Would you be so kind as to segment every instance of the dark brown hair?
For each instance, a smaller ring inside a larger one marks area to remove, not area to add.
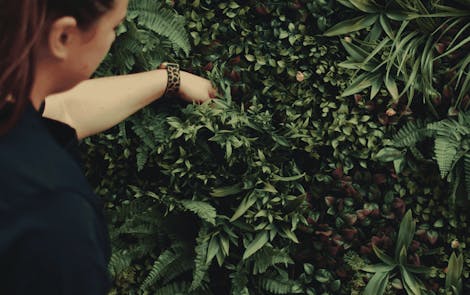
[[[0,0],[0,121],[0,135],[4,134],[15,125],[29,100],[34,80],[35,60],[35,51],[44,34],[48,32],[48,25],[61,16],[71,16],[75,17],[81,29],[88,30],[100,16],[112,8],[115,0],[5,0]]]

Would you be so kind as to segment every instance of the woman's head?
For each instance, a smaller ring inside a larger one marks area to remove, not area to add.
[[[43,100],[48,94],[67,90],[89,77],[96,69],[108,51],[115,38],[114,28],[121,22],[127,11],[128,0],[0,0],[0,68],[0,134],[5,133],[17,120],[28,100]]]

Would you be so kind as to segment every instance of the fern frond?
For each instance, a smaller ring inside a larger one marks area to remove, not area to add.
[[[294,281],[290,280],[281,280],[278,278],[270,278],[263,277],[259,278],[259,284],[262,289],[269,292],[273,294],[294,294],[299,292],[294,292],[296,284]]]
[[[193,264],[193,260],[194,258],[188,255],[182,255],[167,267],[166,272],[166,274],[163,279],[163,284],[167,284],[176,278],[188,272],[193,269],[194,265]]]
[[[435,142],[435,152],[436,160],[439,166],[440,173],[442,178],[446,177],[450,170],[453,165],[455,157],[457,153],[457,144],[449,139],[448,137],[436,137]]]
[[[157,289],[151,294],[158,295],[188,295],[189,293],[189,283],[188,283],[184,281],[180,281],[178,282],[174,282],[172,283]]]
[[[120,250],[122,251],[114,251],[110,259],[109,263],[108,268],[112,276],[115,277],[122,272],[128,269],[131,265],[132,260],[132,256],[125,250]]]
[[[427,137],[431,135],[431,132],[427,129],[425,124],[421,121],[411,121],[402,127],[392,139],[393,146],[398,147],[410,147],[415,146],[419,142],[423,140]]]
[[[191,284],[190,290],[195,290],[199,288],[204,278],[207,276],[207,272],[209,267],[206,262],[207,253],[209,244],[209,232],[207,224],[203,224],[200,230],[196,239],[196,245],[195,250],[196,256],[194,260],[193,280]]]
[[[257,252],[253,255],[254,265],[253,270],[253,274],[260,274],[265,273],[268,268],[277,264],[281,263],[286,266],[289,264],[293,264],[294,262],[287,252],[283,250],[279,249],[275,249],[268,247],[264,247]]]
[[[181,203],[185,209],[186,209],[194,213],[200,218],[213,225],[215,225],[216,211],[216,210],[213,206],[208,203],[202,201],[186,200],[182,200]]]
[[[465,184],[467,196],[467,199],[470,200],[470,153],[467,152],[464,156],[464,166]]]
[[[188,56],[190,48],[189,38],[185,29],[185,18],[176,14],[173,10],[163,6],[163,2],[151,0],[133,0],[129,3],[128,14],[130,18],[137,18],[137,21],[140,26],[147,28],[158,34],[166,37],[174,44],[181,48]]]
[[[246,265],[240,264],[233,270],[233,271],[230,275],[232,288],[231,290],[231,294],[234,295],[249,295],[250,293],[247,286],[249,281],[249,273]]]
[[[184,249],[184,245],[181,243],[177,243],[168,249],[164,251],[159,256],[156,261],[155,261],[151,270],[140,287],[140,290],[147,290],[149,286],[153,285],[154,283],[165,275],[169,266],[182,256],[182,249]]]

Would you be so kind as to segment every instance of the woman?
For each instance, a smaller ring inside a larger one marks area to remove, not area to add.
[[[107,228],[103,218],[102,204],[85,179],[72,153],[77,140],[109,128],[166,93],[177,93],[186,101],[204,101],[217,95],[209,81],[171,67],[134,75],[87,80],[105,56],[115,38],[115,28],[122,22],[127,10],[128,0],[0,0],[0,155],[0,294],[78,294],[106,294],[110,287],[110,280],[107,270],[110,252]]]

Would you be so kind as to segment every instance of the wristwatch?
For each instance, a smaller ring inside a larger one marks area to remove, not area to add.
[[[167,96],[174,96],[178,93],[181,81],[180,80],[180,68],[179,64],[173,63],[165,62],[160,65],[159,69],[166,69],[167,71],[168,79],[166,89],[164,95]]]

